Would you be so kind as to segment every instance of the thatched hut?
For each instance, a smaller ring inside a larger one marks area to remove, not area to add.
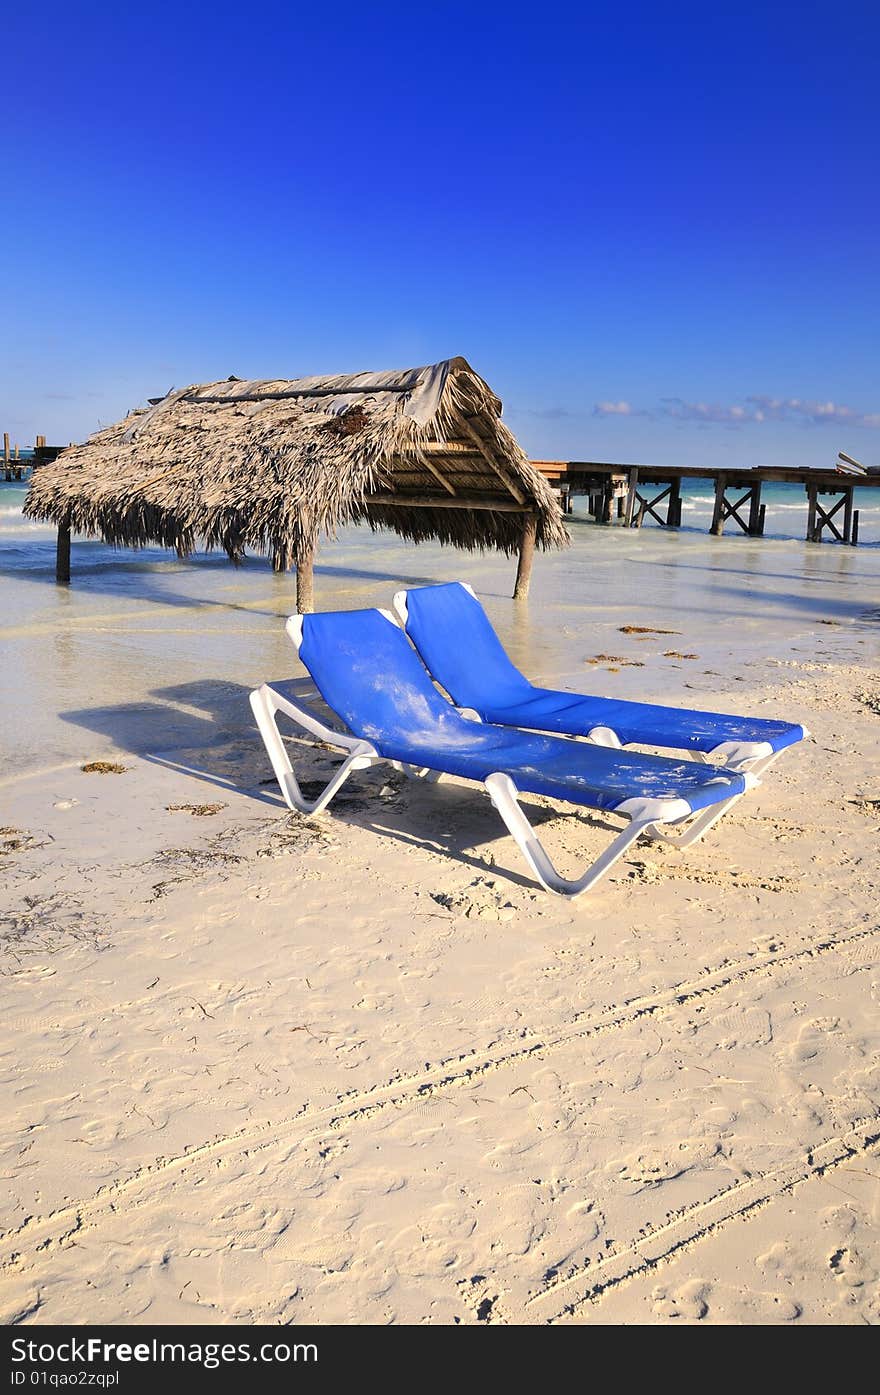
[[[500,419],[501,403],[462,357],[403,371],[268,381],[229,380],[175,390],[36,470],[24,509],[30,518],[52,521],[59,527],[59,576],[68,580],[70,530],[123,546],[163,545],[187,557],[200,539],[239,562],[247,548],[271,555],[276,570],[297,569],[297,601],[300,611],[312,609],[312,568],[317,541],[347,521],[363,521],[416,541],[431,538],[467,549],[496,549],[520,556],[516,595],[526,594],[534,548],[564,547],[568,538],[557,498]]]

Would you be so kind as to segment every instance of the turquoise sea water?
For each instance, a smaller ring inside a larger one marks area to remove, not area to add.
[[[807,518],[807,504],[804,486],[788,483],[764,484],[762,500],[766,506],[765,538],[804,540]],[[21,517],[21,506],[27,490],[26,484],[0,484],[0,542],[25,547],[29,538],[33,540],[47,531]],[[682,529],[706,532],[710,526],[714,502],[713,483],[709,478],[686,480],[682,482]],[[880,485],[876,487],[858,487],[854,505],[859,511],[859,544],[880,544]],[[726,534],[733,538],[743,535],[734,521],[730,520],[725,525]],[[575,496],[575,515],[586,514],[586,501],[582,496]],[[663,487],[646,486],[645,491],[652,495]],[[649,517],[645,527],[658,527]],[[830,542],[830,535],[826,530],[825,536]]]
[[[780,539],[805,539],[807,512],[806,492],[802,485],[787,483],[764,483],[761,500],[766,506],[765,536]],[[703,529],[710,525],[714,502],[713,480],[685,480],[682,490],[682,526]],[[856,489],[854,506],[859,512],[859,543],[880,543],[880,487],[860,487]],[[734,521],[728,521],[724,529],[733,536],[744,536]],[[841,487],[846,485],[847,479],[841,476]],[[826,530],[824,537],[830,540],[831,534]],[[835,519],[840,527],[841,513]],[[729,491],[728,498],[737,492]]]

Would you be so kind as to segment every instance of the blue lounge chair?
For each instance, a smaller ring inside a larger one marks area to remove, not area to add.
[[[542,886],[565,896],[576,896],[592,887],[641,833],[659,824],[679,823],[736,798],[757,781],[750,774],[657,756],[632,753],[469,720],[441,695],[390,612],[367,610],[290,617],[286,628],[323,699],[346,727],[336,730],[291,695],[286,684],[266,684],[251,694],[252,709],[288,807],[310,813],[324,809],[351,773],[382,761],[422,774],[440,773],[481,782]],[[520,792],[543,795],[624,816],[630,822],[582,877],[572,882],[559,876],[517,800]],[[342,764],[316,801],[305,800],[275,720],[282,712],[307,733],[347,753]]]
[[[620,698],[589,697],[534,686],[509,659],[472,588],[461,581],[397,592],[393,606],[433,678],[444,688],[458,708],[486,722],[586,739],[601,747],[656,746],[688,753],[693,760],[722,762],[728,769],[762,775],[782,751],[808,735],[804,727],[788,722],[776,722],[645,702],[627,702]],[[734,794],[726,805],[707,810],[682,833],[669,835],[656,828],[650,833],[653,838],[685,847],[702,837],[740,797]]]

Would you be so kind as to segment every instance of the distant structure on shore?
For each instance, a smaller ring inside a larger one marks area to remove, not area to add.
[[[189,556],[200,538],[238,562],[247,548],[269,554],[277,572],[296,567],[298,610],[313,609],[313,563],[318,540],[348,521],[365,521],[417,542],[431,538],[469,550],[494,549],[519,556],[515,596],[527,595],[534,549],[564,547],[569,541],[557,493],[531,464],[500,417],[501,401],[462,357],[402,371],[264,381],[228,380],[174,390],[35,471],[23,512],[30,518],[53,522],[59,529],[58,580],[70,580],[70,531],[133,548],[155,543]]]
[[[55,458],[64,447],[48,447],[45,435],[37,435],[34,447],[21,449],[18,444],[11,444],[9,432],[3,432],[3,462],[2,469],[3,477],[6,482],[23,480],[30,469],[36,464],[41,464]]]

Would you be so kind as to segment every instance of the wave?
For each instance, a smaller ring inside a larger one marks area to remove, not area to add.
[[[799,512],[806,513],[808,507],[806,499],[797,503],[790,503],[764,499],[767,517],[778,513],[793,512]],[[714,505],[714,499],[692,496],[688,498],[682,495],[682,507],[684,511],[695,512],[699,511],[700,506]],[[854,507],[859,511],[861,516],[880,514],[880,504],[868,504],[862,503],[857,500]]]

